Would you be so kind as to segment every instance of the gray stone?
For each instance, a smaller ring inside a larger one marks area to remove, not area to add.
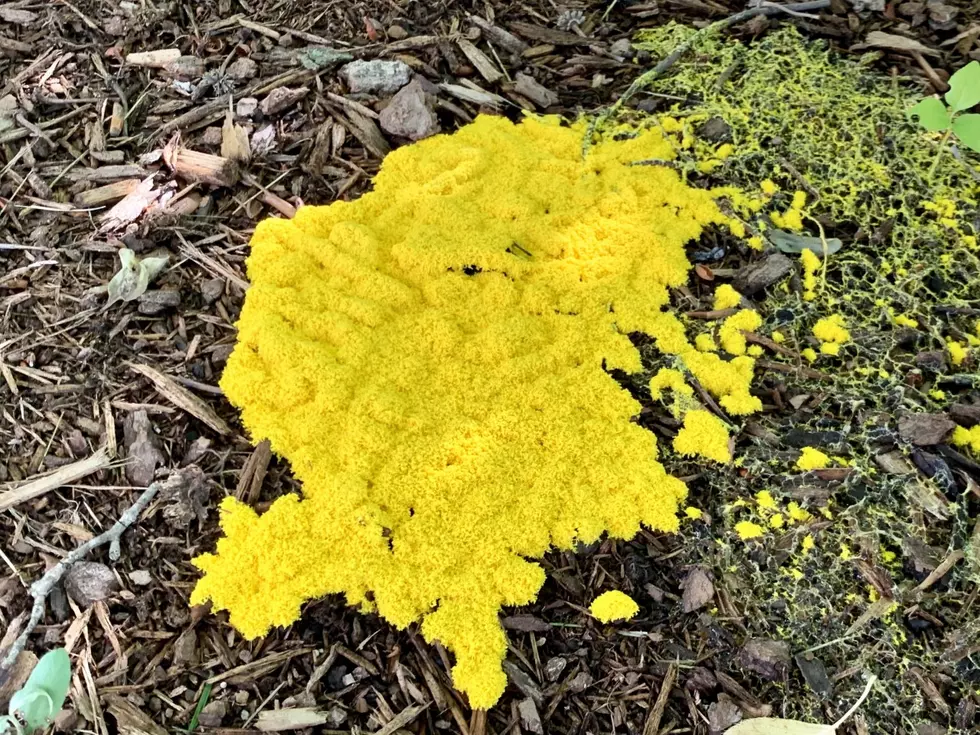
[[[152,575],[147,570],[134,570],[127,575],[134,584],[138,586],[149,586],[153,581]]]
[[[705,606],[713,599],[714,593],[713,583],[708,573],[698,566],[690,572],[681,585],[683,590],[682,597],[682,610],[686,613],[693,612]]]
[[[208,728],[215,728],[220,727],[224,719],[228,714],[228,705],[226,701],[222,700],[216,700],[208,703],[201,711],[199,715],[198,722],[200,726]]]
[[[738,663],[744,668],[752,671],[767,680],[774,681],[785,680],[788,673],[790,660],[790,648],[787,642],[768,639],[750,639],[745,644],[738,655]]]
[[[609,53],[621,60],[630,56],[632,52],[632,44],[629,38],[622,38],[614,42],[609,49]]]
[[[340,70],[340,74],[352,93],[361,93],[381,95],[391,95],[409,83],[412,73],[410,68],[403,62],[390,60],[376,60],[367,61],[363,60],[357,60],[344,65]]]
[[[522,726],[526,730],[537,735],[543,735],[543,726],[536,706],[534,700],[530,698],[526,698],[519,703],[518,708]]]
[[[118,588],[118,583],[111,569],[105,565],[97,562],[85,561],[80,561],[72,565],[65,577],[65,588],[70,597],[84,609],[95,602],[108,599]]]
[[[212,304],[218,300],[224,292],[225,286],[225,279],[221,278],[212,278],[202,282],[200,289],[204,301],[208,304]]]
[[[955,423],[944,413],[929,414],[925,413],[906,415],[899,420],[898,425],[899,436],[906,441],[916,446],[929,446],[943,443],[955,428]]]
[[[573,678],[569,684],[569,690],[576,694],[584,692],[587,688],[591,686],[594,680],[592,676],[586,672],[581,672]]]
[[[567,665],[567,660],[559,655],[548,660],[545,665],[544,670],[545,676],[549,681],[553,682],[557,680],[565,669]]]
[[[413,81],[398,92],[380,114],[379,122],[382,129],[391,135],[417,141],[440,132],[438,120],[432,108],[432,96],[426,94],[418,82]]]
[[[175,290],[165,289],[147,290],[140,296],[138,308],[139,313],[146,315],[157,315],[165,311],[170,308],[174,308],[180,305],[181,298],[179,292]]]
[[[124,437],[127,459],[125,470],[126,476],[136,487],[148,487],[153,481],[156,468],[165,462],[165,457],[160,449],[160,442],[146,411],[141,409],[129,414],[124,423]]]
[[[720,693],[717,700],[708,707],[708,724],[709,732],[713,734],[722,733],[742,720],[742,712],[731,697],[725,693]]]
[[[247,57],[243,57],[233,62],[226,70],[227,75],[233,79],[240,81],[250,80],[256,77],[258,73],[258,66],[255,61]]]
[[[279,113],[292,106],[308,95],[310,90],[306,87],[301,87],[294,89],[286,87],[278,87],[270,92],[260,103],[260,108],[263,114],[267,116],[271,116]]]
[[[240,118],[249,118],[257,111],[259,104],[257,98],[251,97],[244,97],[239,100],[236,105],[236,115]]]

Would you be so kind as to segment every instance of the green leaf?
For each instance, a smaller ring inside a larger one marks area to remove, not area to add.
[[[966,110],[980,103],[980,62],[972,61],[952,75],[949,81],[950,90],[945,94],[945,99],[954,113]]]
[[[107,288],[110,305],[118,301],[132,301],[140,297],[146,290],[148,286],[160,273],[168,262],[168,257],[150,257],[139,260],[131,250],[124,248],[119,251],[121,266],[119,270],[110,281]]]
[[[777,229],[773,229],[766,232],[767,237],[773,245],[783,253],[792,254],[800,254],[804,250],[810,250],[819,255],[824,255],[824,243],[819,237],[803,236]],[[826,249],[828,255],[838,252],[842,247],[842,241],[837,238],[826,238]]]
[[[954,121],[952,128],[957,137],[961,143],[976,152],[980,153],[980,114],[967,114],[958,116]]]
[[[836,730],[835,726],[806,723],[798,721],[775,718],[751,718],[743,721],[725,731],[725,735],[835,735]]]
[[[9,707],[11,715],[18,713],[25,723],[27,732],[46,727],[62,707],[70,687],[71,669],[70,660],[66,649],[60,648],[49,652],[41,658],[22,689],[11,697]]]
[[[918,103],[908,111],[908,116],[919,123],[925,130],[933,132],[946,130],[949,126],[949,112],[940,100],[933,98],[925,98]]]

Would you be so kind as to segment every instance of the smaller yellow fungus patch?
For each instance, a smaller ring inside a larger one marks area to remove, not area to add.
[[[801,259],[803,268],[803,299],[806,301],[811,301],[816,298],[817,278],[816,274],[820,271],[821,263],[820,257],[810,249],[804,249],[801,255]]]
[[[804,447],[800,456],[796,463],[796,468],[805,471],[827,468],[832,460],[828,455],[813,447]]]
[[[785,517],[780,513],[776,513],[770,517],[769,522],[770,527],[774,529],[780,529],[784,527],[785,523]]]
[[[696,507],[692,506],[687,506],[684,510],[685,515],[688,519],[693,520],[701,520],[704,514],[702,510]]]
[[[959,425],[955,428],[951,438],[952,443],[956,446],[967,447],[976,455],[980,455],[980,423],[969,430]]]
[[[721,463],[727,463],[731,461],[731,453],[729,447],[729,436],[724,424],[721,420],[706,410],[698,409],[690,411],[685,415],[682,427],[673,441],[673,448],[679,453],[686,456],[702,456]]]
[[[660,400],[663,396],[663,392],[668,389],[678,394],[689,396],[693,395],[693,388],[686,383],[684,375],[680,371],[669,368],[661,368],[651,380],[649,385],[651,396],[653,400]]]
[[[802,350],[801,354],[804,358],[810,362],[813,362],[817,360],[817,354],[813,349],[808,347]]]
[[[737,307],[741,302],[741,295],[734,287],[729,284],[722,284],[715,290],[713,308],[716,310],[723,310]]]
[[[776,194],[779,190],[778,185],[770,179],[766,179],[761,182],[760,187],[763,193],[767,196],[772,196]]]
[[[962,343],[948,338],[947,343],[947,349],[949,353],[951,363],[955,366],[961,366],[969,354],[969,349]]]
[[[778,505],[772,495],[768,490],[762,490],[755,494],[755,500],[759,507],[765,510],[770,511],[778,510]]]
[[[833,314],[819,320],[813,327],[812,333],[821,343],[821,352],[830,355],[837,355],[842,345],[850,340],[851,335],[845,326],[844,318],[839,314]]]
[[[787,505],[787,512],[792,522],[804,522],[810,520],[813,515],[803,508],[801,508],[797,502],[793,501]]]
[[[608,623],[632,619],[640,611],[637,604],[631,597],[620,591],[614,590],[603,593],[593,601],[590,607],[590,612],[595,618],[604,623]]]
[[[762,324],[762,318],[756,311],[749,309],[744,309],[725,319],[719,330],[719,338],[722,348],[731,355],[744,355],[746,351],[746,340],[743,332],[755,332]]]
[[[782,332],[777,330],[771,333],[771,339],[777,344],[782,344],[786,341],[786,337]]]
[[[918,328],[918,321],[904,314],[901,314],[894,316],[893,320],[896,325],[911,328]]]
[[[735,525],[735,531],[741,540],[749,540],[755,538],[761,537],[764,535],[764,531],[763,527],[756,523],[749,521],[741,521]]]
[[[803,538],[801,545],[801,549],[804,554],[812,550],[815,546],[815,542],[812,534],[809,534]]]
[[[698,351],[705,352],[716,352],[718,348],[713,336],[708,333],[700,333],[695,338],[695,346]]]

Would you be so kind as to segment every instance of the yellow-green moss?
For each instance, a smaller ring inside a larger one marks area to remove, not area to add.
[[[654,436],[631,421],[640,407],[603,367],[635,372],[642,366],[628,333],[646,332],[731,413],[749,413],[762,407],[749,391],[755,361],[745,355],[730,361],[695,350],[668,304],[668,289],[685,283],[690,267],[683,246],[709,226],[729,223],[709,192],[691,188],[669,167],[631,166],[632,161],[676,155],[659,128],[596,145],[581,159],[582,124],[567,128],[554,119],[528,119],[518,126],[502,118],[482,117],[460,131],[399,149],[386,159],[372,192],[353,202],[301,208],[294,220],[265,220],[256,230],[247,267],[251,282],[240,321],[238,342],[220,384],[256,441],[268,438],[303,483],[303,498],[285,495],[261,516],[232,498],[223,502],[217,551],[194,560],[205,573],[191,599],[229,610],[231,623],[250,639],[298,619],[302,602],[330,593],[344,593],[351,606],[372,607],[399,628],[420,620],[422,633],[455,651],[454,681],[475,708],[492,706],[504,689],[505,636],[497,619],[501,606],[531,603],[545,574],[531,559],[602,535],[629,539],[642,526],[673,531],[685,487],[658,463]],[[711,435],[697,445],[721,460],[723,426],[689,415],[686,424]]]

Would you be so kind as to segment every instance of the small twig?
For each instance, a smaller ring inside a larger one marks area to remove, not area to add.
[[[781,12],[793,15],[806,11],[823,9],[830,6],[830,0],[813,0],[809,2],[792,3],[785,5],[766,2],[715,22],[698,31],[657,64],[654,68],[635,79],[619,99],[604,112],[593,118],[588,127],[583,144],[583,156],[588,152],[594,132],[611,117],[613,116],[642,89],[669,70],[676,62],[696,44],[711,35],[731,26],[760,15],[774,15]]]
[[[44,614],[47,597],[70,569],[72,565],[86,557],[91,551],[108,543],[110,545],[109,556],[112,561],[117,561],[121,556],[120,538],[125,531],[138,520],[139,516],[158,492],[168,483],[182,481],[182,471],[176,471],[165,480],[152,483],[140,496],[120,517],[109,530],[81,545],[48,571],[38,580],[31,585],[30,592],[33,602],[30,618],[26,626],[12,645],[0,665],[0,669],[8,671],[26,645],[29,636],[40,622]]]
[[[867,698],[870,693],[872,687],[877,680],[877,676],[873,674],[870,677],[862,694],[850,709],[836,722],[831,726],[834,730],[838,729],[854,714]]]

